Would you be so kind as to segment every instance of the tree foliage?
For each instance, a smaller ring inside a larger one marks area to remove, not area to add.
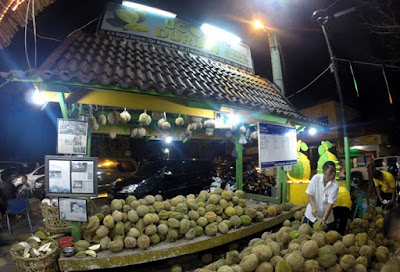
[[[372,35],[372,39],[371,40],[376,50],[374,57],[382,63],[391,64],[400,64],[400,51],[398,50],[400,47],[400,5],[399,1],[385,0],[357,0],[356,2],[358,6],[359,13],[364,23],[368,28]]]

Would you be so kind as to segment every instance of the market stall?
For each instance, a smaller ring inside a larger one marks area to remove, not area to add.
[[[232,242],[273,227],[294,216],[295,212],[301,210],[303,206],[296,206],[289,211],[283,212],[275,217],[266,218],[261,222],[257,222],[249,226],[231,230],[225,234],[218,234],[214,237],[206,236],[205,235],[197,237],[193,240],[181,239],[174,242],[163,242],[156,245],[152,245],[149,249],[143,250],[138,248],[132,249],[126,249],[120,252],[116,253],[107,250],[98,252],[96,258],[89,256],[82,258],[67,257],[61,256],[58,262],[61,271],[76,271],[100,269],[116,267],[121,267],[160,260],[203,251],[212,248]],[[251,200],[248,205],[252,205]]]

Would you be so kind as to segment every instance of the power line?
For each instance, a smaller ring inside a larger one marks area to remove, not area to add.
[[[396,69],[400,69],[400,66],[388,65],[381,64],[377,63],[368,62],[358,61],[354,61],[345,59],[337,58],[336,60],[344,62],[350,62],[352,63],[365,65],[376,66],[380,68],[383,66],[386,68]]]
[[[289,99],[294,96],[300,93],[306,89],[310,86],[316,81],[324,74],[330,69],[330,64],[324,71],[311,81],[311,82],[301,89],[293,94],[287,97],[287,99]]]

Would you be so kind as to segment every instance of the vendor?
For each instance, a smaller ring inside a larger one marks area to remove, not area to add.
[[[323,174],[317,174],[313,176],[305,192],[308,194],[309,203],[307,206],[303,223],[308,223],[312,226],[317,220],[321,222],[322,227],[328,230],[336,230],[332,209],[337,199],[339,187],[338,183],[335,179],[336,171],[336,167],[333,161],[326,161],[323,166]]]
[[[336,224],[337,230],[341,235],[345,235],[345,231],[347,224],[347,222],[350,217],[351,210],[352,206],[352,203],[350,193],[347,189],[346,187],[339,186],[338,195],[336,202],[333,207],[333,211]]]
[[[384,171],[375,170],[373,173],[373,179],[375,186],[378,198],[377,201],[377,206],[382,206],[383,204],[387,204],[387,202],[391,201],[395,201],[396,195],[396,183],[394,178],[392,174],[388,172]]]

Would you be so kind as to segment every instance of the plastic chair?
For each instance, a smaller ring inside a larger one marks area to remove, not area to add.
[[[358,191],[360,192],[357,192],[357,203],[355,208],[354,215],[353,219],[357,217],[358,212],[360,212],[360,218],[363,218],[364,214],[365,214],[367,209],[370,204],[369,199],[369,197],[367,193],[362,191]],[[366,203],[364,202],[363,201],[364,198],[366,201]]]
[[[30,231],[33,232],[33,230],[29,214],[28,205],[27,201],[25,197],[26,196],[18,196],[17,198],[8,200],[8,206],[6,211],[7,223],[9,232],[11,235],[11,229],[10,225],[9,214],[20,215],[24,214],[25,213],[28,219],[29,224],[30,228]]]

